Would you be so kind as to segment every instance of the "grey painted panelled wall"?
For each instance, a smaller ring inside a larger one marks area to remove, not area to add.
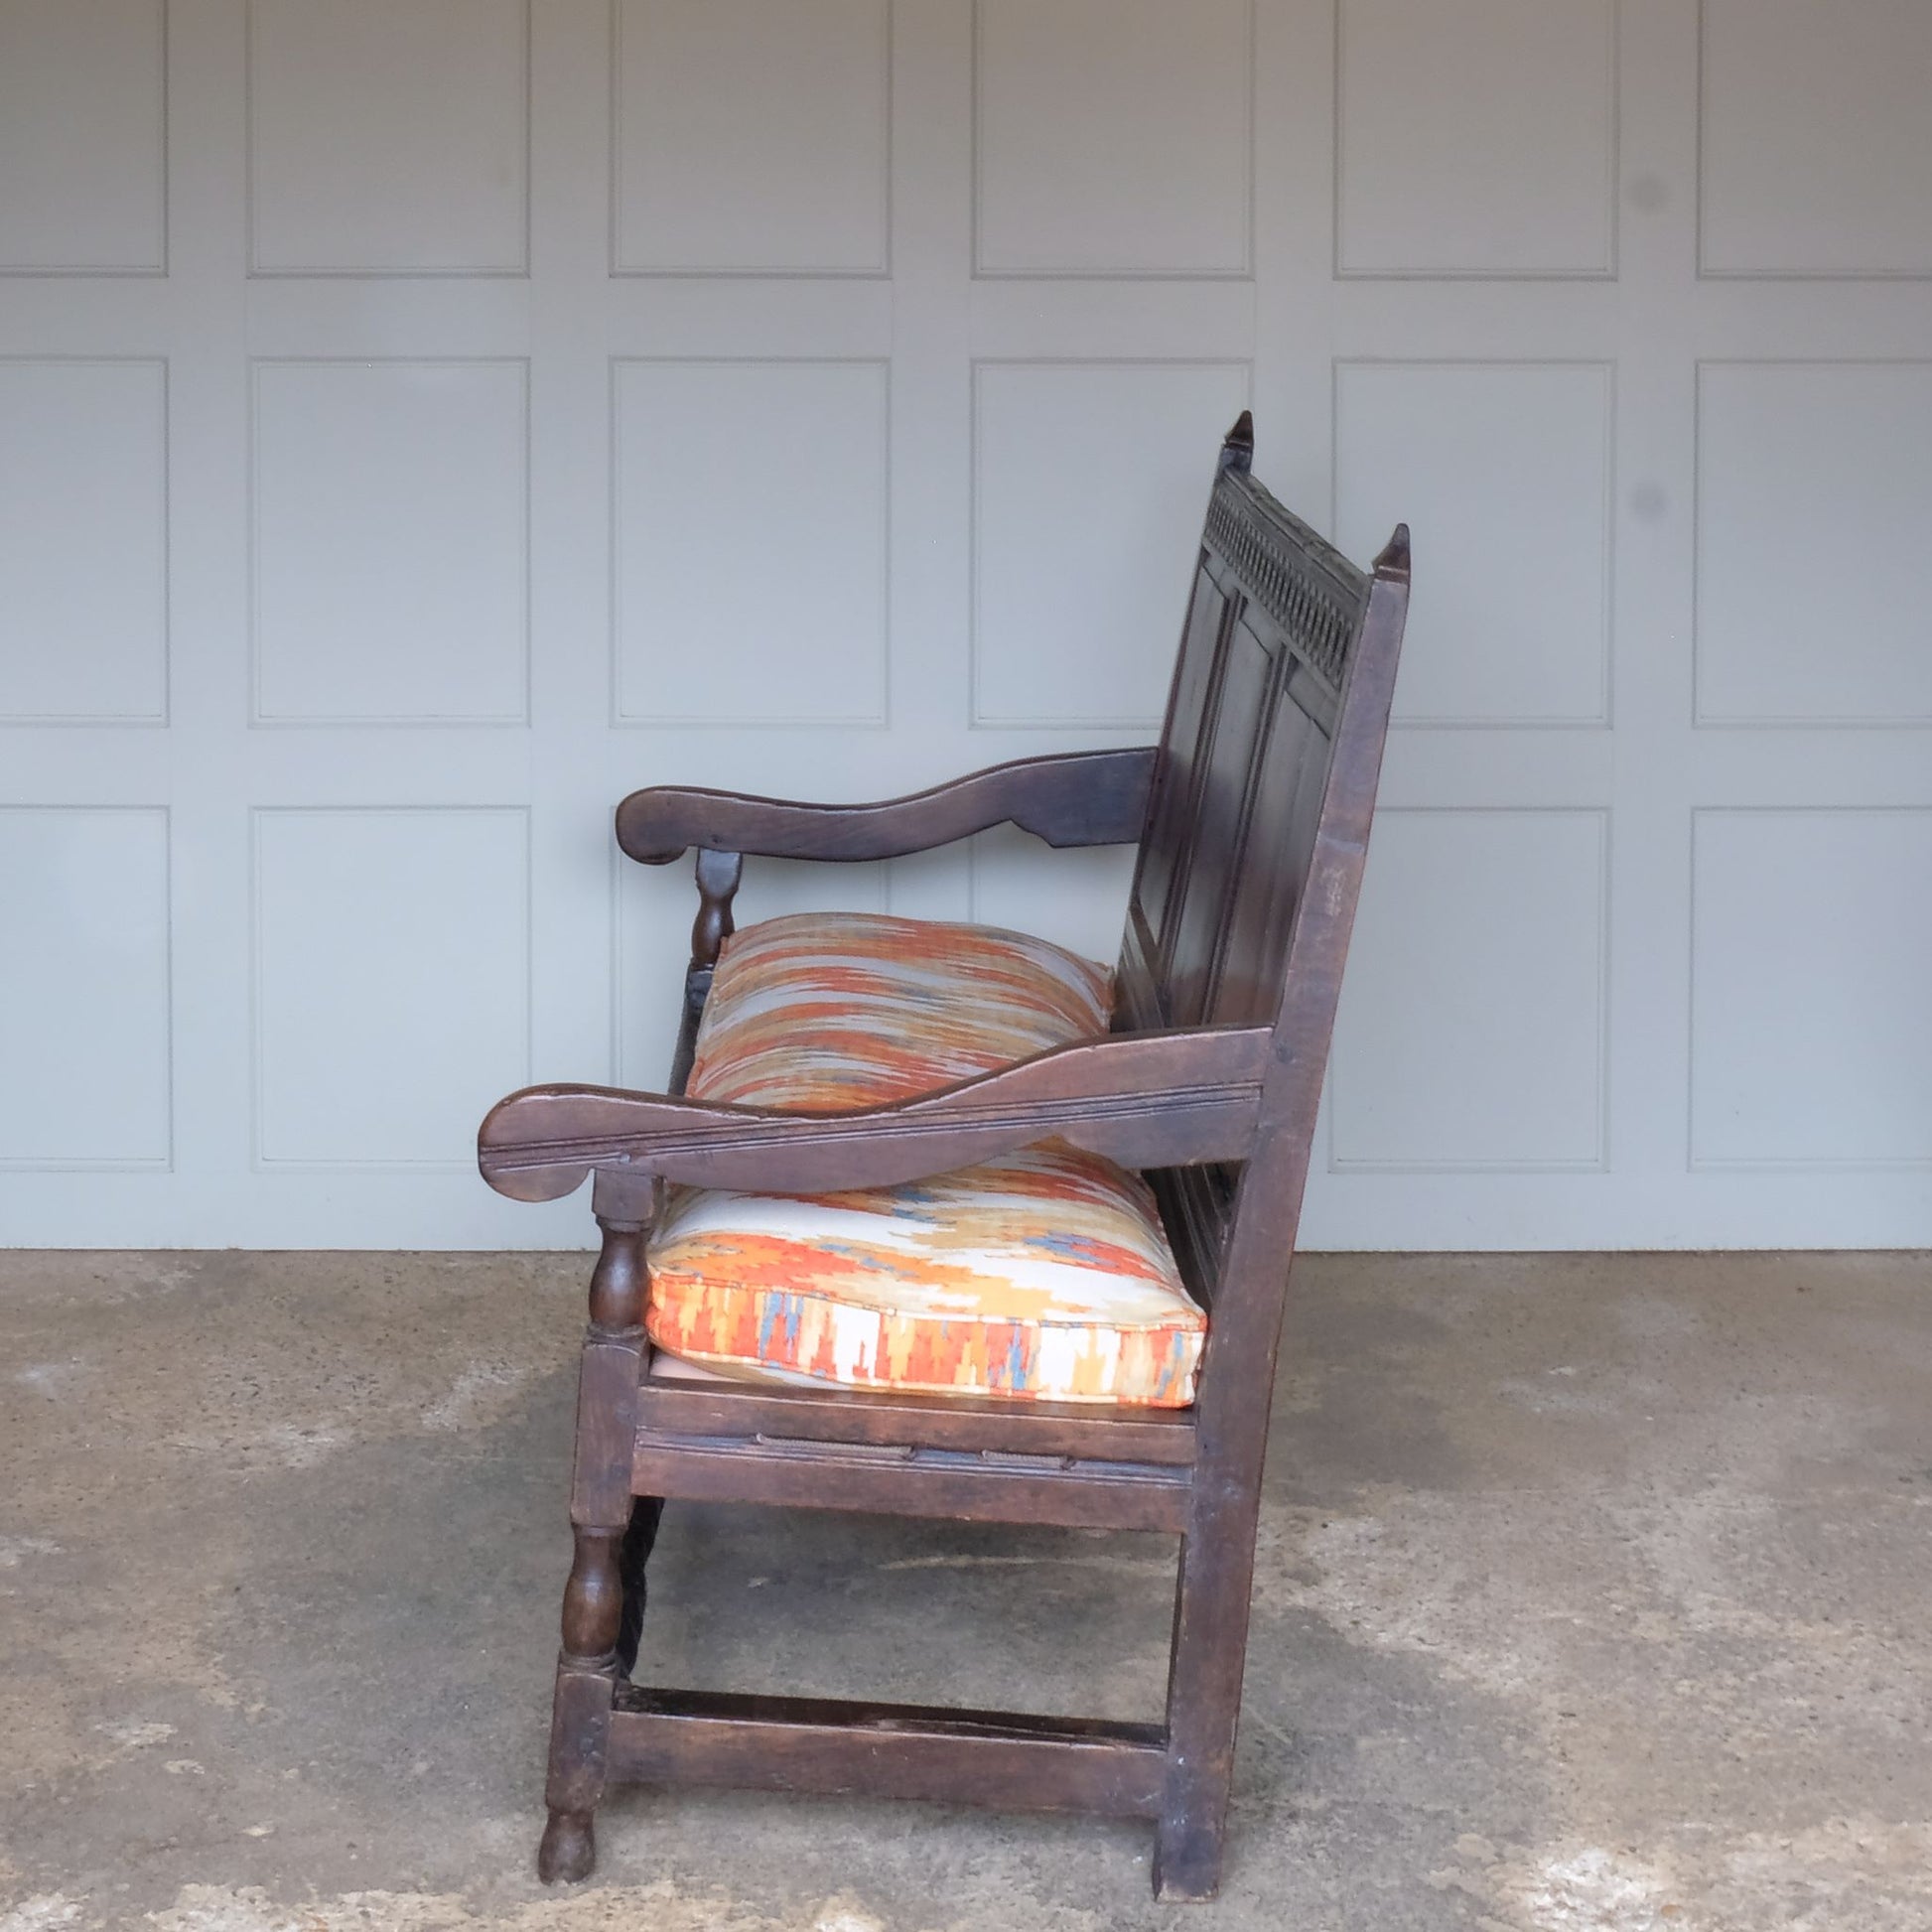
[[[661,1080],[691,900],[688,879],[616,865],[609,807],[654,778],[831,797],[878,795],[1047,747],[1140,743],[1157,717],[1216,439],[1241,406],[1256,409],[1260,475],[1361,557],[1403,516],[1415,527],[1417,602],[1306,1230],[1310,1246],[1932,1245],[1932,635],[1922,534],[1932,523],[1932,8],[1912,0],[0,0],[0,1238],[14,1243],[488,1247],[582,1241],[587,1207],[512,1208],[474,1176],[471,1135],[488,1101],[529,1078]],[[1029,926],[1111,958],[1126,885],[1121,862],[992,837],[921,861],[833,873],[754,866],[746,914],[829,903]]]

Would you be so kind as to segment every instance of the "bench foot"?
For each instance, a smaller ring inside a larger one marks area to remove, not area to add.
[[[589,1877],[595,1865],[596,1852],[593,1817],[592,1813],[551,1810],[537,1856],[538,1877],[546,1884],[581,1881]]]
[[[1188,1829],[1184,1824],[1171,1829],[1165,1822],[1158,1830],[1153,1868],[1153,1894],[1163,1902],[1208,1902],[1217,1896],[1221,1878],[1223,1832],[1211,1829]]]

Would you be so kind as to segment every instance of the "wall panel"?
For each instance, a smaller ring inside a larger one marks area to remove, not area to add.
[[[252,268],[262,274],[523,273],[527,259],[529,0],[249,0],[249,195]]]
[[[1932,74],[1932,12],[1918,0],[1839,0],[1828,8],[1806,0],[1703,0],[1703,105],[1700,185],[1702,265],[1706,275],[1932,277],[1932,200],[1924,194],[1927,76]]]
[[[254,914],[255,1149],[259,1165],[375,1168],[471,1165],[477,1123],[492,1100],[530,1078],[529,847],[526,813],[509,808],[281,808],[258,810],[254,822]]]
[[[975,92],[976,266],[986,275],[1243,275],[1249,270],[1251,198],[1250,56],[1254,14],[1249,0],[1194,0],[1178,9],[1161,0],[978,0]]]
[[[527,374],[521,361],[262,361],[254,372],[252,560],[255,717],[265,723],[521,721],[526,711],[528,627]]]
[[[1932,1029],[1926,1015],[1927,967],[1932,961],[1932,810],[1710,810],[1696,820],[1692,1153],[1700,1168],[1932,1166]]]
[[[23,1242],[455,1247],[587,1241],[587,1202],[516,1207],[474,1173],[477,1118],[524,1079],[662,1081],[694,907],[688,864],[645,870],[613,857],[612,806],[662,780],[844,799],[887,797],[1004,758],[1146,742],[1160,715],[1217,439],[1252,405],[1261,478],[1360,559],[1412,524],[1416,604],[1304,1235],[1315,1248],[1932,1244],[1923,895],[1932,794],[1932,636],[1920,561],[1932,515],[1932,18],[1922,0],[0,0],[0,1091],[29,1096],[0,1141],[0,1227]],[[882,867],[751,866],[742,918],[825,904],[1022,926],[1113,958],[1130,861],[998,832]]]
[[[161,274],[166,269],[166,0],[8,0],[0,16],[0,274]]]
[[[78,359],[0,358],[0,609],[6,612],[6,647],[0,651],[0,718],[20,721],[160,723],[166,718],[168,695],[168,424],[166,363],[157,358]]]
[[[1432,568],[1417,582],[1395,712],[1404,724],[1601,724],[1608,721],[1612,519],[1613,372],[1602,364],[1345,363],[1336,368],[1334,528],[1351,555],[1373,556],[1398,519],[1426,532]]]
[[[1932,523],[1932,362],[1879,364],[1711,364],[1701,370],[1699,392],[1698,706],[1703,723],[1805,726],[1932,723],[1932,605],[1924,590],[1925,533]]]
[[[891,11],[889,0],[805,0],[776,10],[760,0],[616,0],[613,261],[620,271],[636,273],[884,274],[889,252],[891,102]]]
[[[1337,1169],[1588,1169],[1602,1166],[1607,919],[1607,814],[1595,812],[1384,809],[1377,819],[1374,869],[1362,902],[1338,1027],[1331,1097],[1332,1165]]]
[[[1336,263],[1343,275],[1604,276],[1614,273],[1617,36],[1617,0],[1449,0],[1430,6],[1411,0],[1337,0]]]
[[[1203,461],[1247,401],[1250,371],[1236,363],[985,363],[975,370],[974,461],[973,722],[982,726],[1127,725],[1158,730],[1203,502]]]
[[[673,721],[721,724],[886,722],[887,681],[889,463],[887,367],[875,360],[739,362],[621,361],[613,370],[616,713],[621,722]],[[747,447],[763,453],[755,487],[744,472]]]
[[[30,1170],[166,1168],[172,1158],[169,816],[163,808],[30,807],[0,806],[0,881],[5,881],[7,939],[0,952],[0,1168]]]

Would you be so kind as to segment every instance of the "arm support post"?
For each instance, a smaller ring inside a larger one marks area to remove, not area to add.
[[[675,1095],[682,1095],[694,1060],[697,1032],[722,946],[735,930],[733,899],[742,878],[743,860],[740,852],[700,849],[695,869],[701,903],[692,928],[691,955],[686,976],[683,1005],[668,1090]]]

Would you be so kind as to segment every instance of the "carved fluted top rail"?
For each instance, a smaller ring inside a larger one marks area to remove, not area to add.
[[[1254,604],[1274,620],[1296,652],[1331,687],[1338,690],[1344,681],[1350,644],[1359,626],[1370,579],[1347,557],[1280,503],[1244,467],[1228,466],[1221,473],[1212,491],[1203,539],[1208,548],[1225,560]]]

